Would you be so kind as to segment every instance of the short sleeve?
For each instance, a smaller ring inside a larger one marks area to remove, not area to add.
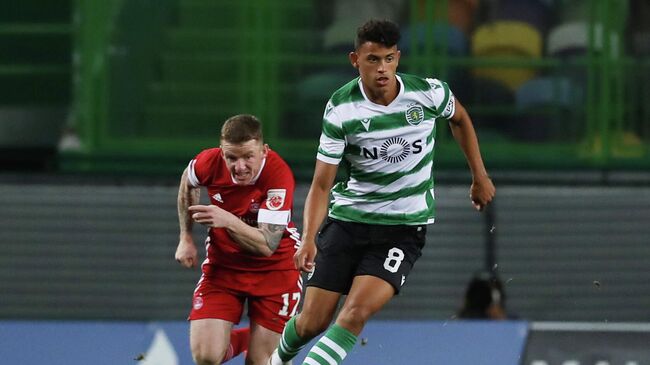
[[[194,159],[189,162],[187,170],[188,170],[188,180],[191,186],[195,187],[205,186],[211,175],[210,175],[214,168],[213,162],[214,164],[215,159],[219,158],[218,149],[208,149],[199,153]]]
[[[317,159],[329,164],[333,164],[338,165],[342,158],[346,143],[345,136],[341,123],[331,100],[327,104],[323,117],[322,128],[322,132],[320,137],[318,150]]]
[[[455,98],[448,85],[446,82],[436,79],[430,78],[426,79],[432,88],[430,90],[434,108],[435,108],[439,116],[448,119],[452,118],[455,113]]]
[[[196,162],[195,158],[189,162],[187,169],[188,173],[188,174],[187,178],[190,185],[195,188],[200,186],[198,179],[196,176],[196,171],[195,173],[194,167]]]

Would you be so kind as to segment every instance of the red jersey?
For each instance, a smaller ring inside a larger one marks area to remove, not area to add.
[[[258,174],[249,185],[237,185],[225,163],[220,147],[202,151],[188,164],[189,182],[193,187],[206,186],[211,203],[233,214],[249,225],[255,227],[262,223],[287,225],[279,246],[271,257],[255,256],[245,251],[232,239],[225,228],[210,228],[206,244],[207,257],[202,266],[203,275],[210,276],[215,265],[237,270],[255,271],[270,270],[295,270],[293,256],[300,242],[298,232],[291,220],[291,213],[295,183],[293,175],[287,164],[276,152],[269,150]]]

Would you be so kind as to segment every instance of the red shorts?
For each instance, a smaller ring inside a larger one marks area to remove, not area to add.
[[[202,275],[194,292],[192,309],[189,316],[189,320],[205,319],[209,318],[226,320],[233,323],[238,324],[241,318],[246,300],[248,301],[248,316],[251,321],[278,333],[282,332],[286,323],[296,312],[301,298],[302,286],[302,279],[298,270],[268,271],[252,272],[232,270],[220,268],[215,270],[213,275],[209,276]]]

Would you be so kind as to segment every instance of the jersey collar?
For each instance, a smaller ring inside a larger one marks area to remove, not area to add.
[[[400,76],[396,74],[395,76],[400,86],[400,89],[394,100],[386,106],[379,104],[376,103],[370,100],[366,94],[364,89],[363,86],[361,78],[359,77],[357,82],[361,92],[365,100],[371,104],[383,107],[388,107],[396,103],[401,97],[404,93],[405,88],[402,80]]]

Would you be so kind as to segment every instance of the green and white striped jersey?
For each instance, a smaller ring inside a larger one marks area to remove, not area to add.
[[[437,79],[423,78],[406,74],[398,74],[397,79],[400,84],[400,93],[387,107],[370,101],[365,94],[359,78],[354,79],[335,92],[327,103],[323,118],[323,126],[317,158],[325,163],[338,164],[344,157],[350,164],[350,173],[347,181],[337,183],[332,190],[333,199],[330,205],[329,216],[340,220],[372,224],[393,225],[401,224],[414,225],[434,223],[434,197],[432,171],[436,128],[435,123],[437,118],[451,118],[455,111],[454,97],[447,84]]]

